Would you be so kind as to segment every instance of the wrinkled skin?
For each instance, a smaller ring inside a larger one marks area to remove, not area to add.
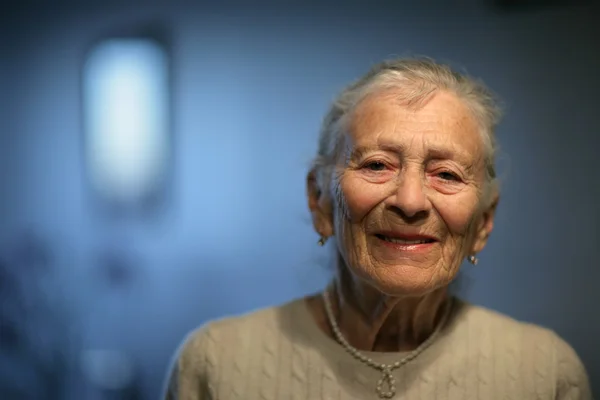
[[[407,334],[416,342],[434,327],[439,308],[446,298],[445,289],[455,277],[464,258],[483,249],[492,230],[497,196],[486,202],[484,147],[476,121],[462,102],[450,92],[436,92],[422,107],[410,109],[399,104],[392,92],[373,95],[363,101],[352,114],[344,138],[343,152],[338,155],[337,166],[329,191],[322,189],[312,173],[308,177],[309,204],[315,228],[322,237],[334,237],[338,250],[336,309],[350,336],[356,336],[355,343],[359,348],[396,348]],[[418,251],[394,248],[379,237],[384,232],[397,232],[408,235],[425,235],[433,239],[433,243]],[[383,330],[392,331],[393,345],[380,345],[384,340]]]

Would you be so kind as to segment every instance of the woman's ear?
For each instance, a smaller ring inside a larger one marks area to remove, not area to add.
[[[484,211],[479,222],[477,230],[473,249],[473,253],[478,253],[482,251],[485,246],[494,227],[495,214],[499,200],[499,195],[496,194],[492,199],[491,203]]]
[[[312,216],[313,225],[316,232],[321,236],[326,238],[333,235],[333,224],[331,200],[325,188],[322,188],[316,174],[315,169],[312,169],[307,176],[307,194],[308,206]]]

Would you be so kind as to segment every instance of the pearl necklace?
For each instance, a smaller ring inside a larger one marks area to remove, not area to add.
[[[326,289],[322,295],[324,301],[326,313],[330,324],[336,339],[349,354],[366,365],[377,370],[381,371],[382,375],[377,384],[376,389],[379,398],[386,399],[392,399],[396,393],[395,381],[392,372],[417,357],[423,351],[430,346],[444,325],[450,313],[451,307],[451,300],[446,304],[443,316],[440,322],[432,334],[418,347],[400,360],[388,365],[384,364],[379,364],[363,354],[357,349],[349,344],[343,336],[335,319],[329,295]]]

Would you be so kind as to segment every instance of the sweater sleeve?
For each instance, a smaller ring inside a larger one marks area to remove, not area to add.
[[[162,399],[167,400],[209,400],[210,398],[206,393],[206,378],[204,360],[206,353],[206,328],[203,327],[191,333],[183,342],[179,349],[176,353],[174,362],[169,372],[163,393]]]
[[[554,334],[554,342],[556,369],[556,400],[592,400],[591,388],[585,368],[582,362],[573,348],[556,334]]]

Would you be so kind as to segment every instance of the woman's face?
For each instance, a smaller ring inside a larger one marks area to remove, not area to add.
[[[384,293],[392,296],[424,294],[446,285],[455,277],[464,258],[482,249],[493,226],[493,207],[482,208],[485,174],[482,142],[476,122],[467,108],[452,94],[440,91],[418,110],[410,110],[396,103],[391,95],[378,95],[369,97],[359,105],[351,117],[345,138],[344,153],[339,155],[337,172],[328,196],[315,196],[310,202],[317,229],[326,236],[335,235],[341,257],[353,275]]]

